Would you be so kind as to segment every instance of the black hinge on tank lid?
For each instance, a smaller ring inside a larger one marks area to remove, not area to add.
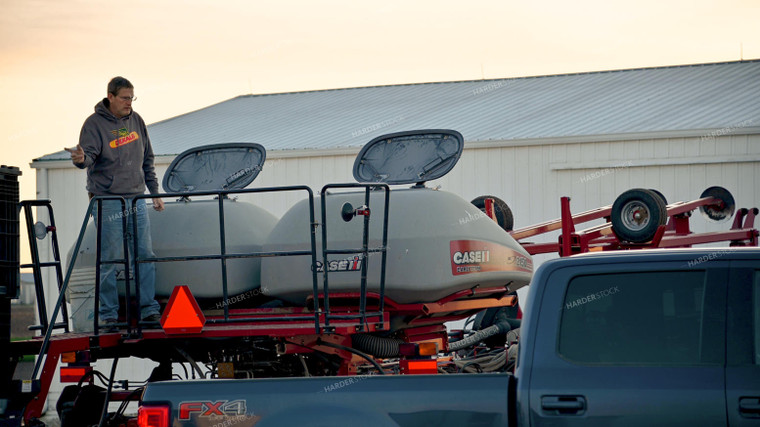
[[[456,164],[461,156],[464,143],[463,136],[457,131],[442,129],[407,131],[384,135],[373,139],[362,148],[355,161],[353,171],[353,175],[358,182],[381,182],[389,184],[409,184],[413,183],[417,186],[423,186],[426,181],[437,179],[448,173]]]
[[[198,192],[205,191],[242,189],[251,184],[260,172],[266,159],[266,151],[264,147],[255,143],[223,143],[192,148],[180,154],[174,159],[165,173],[162,185],[165,192]]]

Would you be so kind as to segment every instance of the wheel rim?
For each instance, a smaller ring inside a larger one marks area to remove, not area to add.
[[[729,191],[722,187],[715,186],[707,189],[701,194],[700,198],[711,197],[719,199],[721,203],[700,206],[699,209],[703,216],[711,220],[719,222],[732,218],[735,211],[735,202],[733,197]]]
[[[650,213],[648,207],[640,201],[634,200],[625,204],[621,210],[622,214],[621,216],[622,222],[627,229],[634,231],[638,231],[646,228],[650,220]]]

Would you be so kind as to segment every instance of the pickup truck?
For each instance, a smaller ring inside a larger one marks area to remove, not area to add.
[[[141,399],[138,417],[139,426],[280,426],[299,425],[322,426],[654,426],[760,426],[760,249],[733,247],[630,251],[586,254],[544,262],[537,270],[531,283],[522,321],[518,358],[514,373],[411,375],[383,375],[273,379],[162,381],[147,384]]]

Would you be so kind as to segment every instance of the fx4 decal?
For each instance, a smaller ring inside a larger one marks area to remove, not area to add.
[[[179,420],[189,420],[193,413],[198,413],[199,417],[218,416],[232,416],[245,415],[247,411],[245,400],[235,400],[231,401],[223,400],[213,402],[209,401],[199,401],[181,402],[179,405]]]

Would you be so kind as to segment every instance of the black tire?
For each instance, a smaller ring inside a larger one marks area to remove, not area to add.
[[[100,422],[102,408],[105,404],[106,390],[96,385],[88,384],[82,386],[74,385],[67,386],[62,392],[56,405],[56,409],[59,416],[61,427],[76,427],[96,425]]]
[[[656,195],[660,197],[663,202],[663,203],[666,207],[668,203],[666,197],[659,191],[655,189],[650,189],[650,191],[654,192]]]
[[[480,196],[472,200],[471,203],[485,213],[485,201],[488,197],[494,200],[494,209],[497,223],[506,231],[512,231],[514,224],[513,214],[506,202],[496,197],[488,195]]]
[[[642,243],[650,241],[654,237],[659,226],[664,225],[667,220],[667,212],[663,200],[653,191],[645,189],[632,189],[620,194],[613,204],[611,214],[612,229],[621,240],[634,243]]]

